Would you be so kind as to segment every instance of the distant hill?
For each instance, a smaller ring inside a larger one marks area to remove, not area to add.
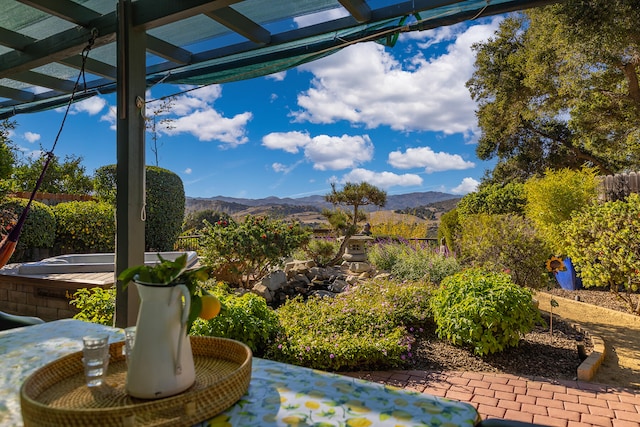
[[[270,197],[259,199],[251,199],[220,196],[208,198],[186,198],[186,211],[190,212],[209,209],[221,211],[233,215],[246,210],[266,212],[261,209],[249,209],[259,207],[274,211],[279,216],[305,212],[319,212],[324,208],[329,208],[333,206],[324,200],[324,196],[316,195],[299,198],[286,198]],[[460,197],[446,193],[429,191],[431,192],[417,192],[399,195],[388,195],[386,204],[383,209],[396,210],[412,209],[449,201],[453,201],[454,205]],[[379,208],[366,205],[365,210],[371,211]]]

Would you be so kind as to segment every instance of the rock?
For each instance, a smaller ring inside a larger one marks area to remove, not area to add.
[[[262,284],[257,284],[250,290],[254,293],[262,297],[266,300],[267,304],[273,301],[273,298],[271,292],[268,287]]]
[[[275,291],[286,285],[287,281],[287,278],[284,271],[280,270],[273,272],[268,276],[262,279],[262,285],[266,286],[270,291]]]
[[[307,285],[311,283],[308,277],[304,274],[296,274],[290,279],[295,282],[299,282],[303,283]]]
[[[349,265],[349,271],[353,273],[360,273],[367,272],[372,269],[371,268],[370,264],[366,262],[351,262]]]
[[[329,285],[328,290],[335,293],[340,293],[344,291],[349,285],[348,284],[345,280],[340,279],[336,279]]]

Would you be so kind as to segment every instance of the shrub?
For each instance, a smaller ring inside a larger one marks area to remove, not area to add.
[[[313,238],[303,247],[294,254],[294,258],[304,260],[310,259],[314,261],[316,265],[323,267],[328,265],[333,258],[337,255],[340,245],[340,244],[336,239],[328,238]]]
[[[456,258],[443,255],[434,252],[430,250],[419,249],[403,253],[391,270],[392,275],[399,280],[406,280],[413,281],[424,280],[438,285],[445,277],[460,271],[460,266]]]
[[[177,238],[180,234],[185,211],[185,195],[182,180],[174,173],[168,170],[152,166],[146,166],[146,210],[145,233],[145,251],[171,251]],[[117,177],[116,172],[116,165],[107,165],[96,170],[94,177],[94,185],[96,196],[101,200],[115,205]]]
[[[508,274],[491,272],[478,269],[468,269],[446,278],[434,293],[431,299],[431,307],[437,327],[437,335],[456,345],[470,347],[475,354],[482,355],[499,352],[508,347],[518,346],[520,335],[531,331],[537,322],[543,322],[539,312],[533,305],[531,291],[514,284]]]
[[[368,260],[378,269],[391,272],[395,279],[399,280],[418,281],[427,281],[436,284],[440,283],[443,278],[460,270],[459,262],[453,257],[447,257],[434,251],[427,246],[423,247],[413,247],[409,246],[405,243],[383,242],[371,246],[368,252]]]
[[[90,289],[84,288],[80,289],[74,293],[73,298],[70,303],[80,310],[73,318],[76,319],[109,326],[113,326],[114,322],[116,291],[114,287],[108,289],[104,289],[99,287],[95,287]]]
[[[342,370],[384,369],[403,365],[412,357],[411,346],[414,339],[410,333],[411,328],[419,327],[429,316],[428,302],[431,288],[415,284],[399,285],[389,282],[361,284],[351,292],[332,298],[311,297],[304,303],[299,297],[288,301],[277,310],[281,326],[281,332],[269,351],[268,358],[317,369]]]
[[[182,227],[182,232],[192,233],[200,231],[206,227],[205,219],[209,224],[214,224],[221,220],[229,220],[229,215],[223,212],[209,209],[188,213],[185,218]]]
[[[402,255],[404,253],[410,249],[404,244],[398,244],[388,240],[387,241],[379,242],[368,247],[367,253],[368,261],[379,270],[390,272],[395,264],[396,264]]]
[[[463,262],[478,267],[485,267],[486,269],[509,272],[513,280],[519,285],[540,288],[548,285],[549,277],[545,269],[545,262],[548,257],[549,249],[538,235],[533,225],[527,219],[517,215],[497,215],[480,214],[466,216],[461,223],[461,255]]]
[[[567,253],[579,272],[584,286],[607,287],[617,294],[635,314],[640,314],[640,297],[635,303],[632,293],[637,292],[640,286],[640,195],[631,193],[625,201],[618,201],[590,206],[583,211],[575,214],[571,220],[565,224],[564,234],[567,240]]]
[[[287,223],[280,220],[248,215],[242,224],[231,220],[223,220],[213,224],[209,224],[203,231],[203,236],[201,240],[201,249],[203,262],[213,267],[215,277],[247,287],[254,282],[260,280],[276,267],[282,266],[285,258],[290,256],[294,250],[300,247],[310,239],[310,232],[306,231],[297,223]]]
[[[462,216],[477,214],[506,214],[510,213],[519,214],[523,214],[526,201],[523,184],[515,182],[504,184],[495,184],[483,185],[475,192],[470,193],[466,195],[458,202],[457,206],[458,214]]]
[[[222,307],[220,314],[216,317],[207,321],[199,318],[195,321],[191,330],[191,335],[198,335],[213,336],[234,339],[245,343],[258,356],[263,354],[267,346],[275,337],[279,324],[277,315],[266,303],[265,299],[252,293],[246,293],[241,296],[230,293],[226,287],[220,284],[216,286],[208,285],[208,291],[220,299]]]
[[[444,238],[448,249],[454,253],[459,253],[459,246],[457,242],[459,238],[461,228],[457,208],[443,214],[440,218],[438,229],[438,240]]]
[[[115,219],[113,206],[104,202],[89,202],[73,201],[58,204],[52,208],[56,219],[56,246],[61,253],[115,252]]]
[[[383,222],[377,223],[371,226],[371,232],[377,236],[389,236],[406,239],[417,238],[423,238],[427,237],[428,231],[428,222],[420,223],[415,222],[395,221],[391,219],[388,219]]]
[[[14,253],[11,259],[12,262],[17,262],[34,261],[35,248],[50,248],[54,245],[55,237],[56,222],[52,209],[44,204],[33,200]],[[11,221],[17,220],[20,215],[28,203],[28,199],[7,198],[0,205],[0,212],[4,212],[1,218],[5,218]],[[0,224],[6,231],[13,227],[14,223],[4,224]]]
[[[584,168],[580,171],[565,169],[555,171],[547,170],[543,177],[530,178],[524,186],[527,201],[525,209],[526,214],[534,223],[540,235],[554,252],[559,255],[567,254],[562,239],[559,238],[564,227],[563,222],[571,219],[572,213],[577,212],[594,203],[597,199],[597,178],[595,169]]]

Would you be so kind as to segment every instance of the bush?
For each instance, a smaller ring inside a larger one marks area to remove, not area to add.
[[[174,173],[168,170],[152,166],[146,166],[146,210],[145,233],[145,251],[173,251],[174,244],[180,234],[184,217],[185,203],[185,195],[182,180]],[[116,199],[116,165],[107,165],[96,170],[94,177],[94,185],[96,196],[101,200],[115,205]]]
[[[201,244],[202,259],[205,264],[213,267],[214,275],[219,279],[247,287],[252,283],[261,279],[267,275],[274,269],[283,265],[285,258],[291,256],[294,250],[300,247],[308,241],[311,233],[305,230],[297,223],[289,224],[280,220],[274,220],[267,217],[259,217],[248,215],[242,224],[231,220],[223,220],[214,224],[210,224],[204,229]]]
[[[209,292],[215,295],[220,299],[222,307],[219,315],[210,320],[196,319],[191,330],[191,335],[198,335],[213,336],[234,339],[245,343],[258,356],[262,355],[270,342],[275,338],[279,324],[277,315],[266,303],[265,299],[252,293],[246,293],[240,296],[230,293],[226,287],[222,285],[213,286],[209,285],[207,288]]]
[[[565,255],[566,251],[561,237],[564,226],[563,222],[571,219],[571,215],[596,202],[597,198],[597,177],[594,169],[585,168],[580,171],[565,169],[555,171],[547,170],[542,178],[533,177],[528,180],[524,186],[527,201],[525,210],[527,217],[533,221],[540,235],[557,255]]]
[[[514,282],[522,286],[540,288],[548,285],[550,279],[544,265],[550,251],[542,239],[538,235],[533,225],[527,219],[517,215],[497,215],[479,214],[466,216],[461,223],[461,255],[463,262],[478,267],[484,267],[489,270],[509,272]]]
[[[579,272],[584,286],[606,287],[617,293],[620,298],[624,300],[633,312],[640,315],[640,298],[635,302],[632,293],[637,292],[640,287],[640,195],[631,193],[625,201],[618,201],[590,206],[583,211],[575,214],[571,220],[565,223],[564,233],[567,240],[567,253]]]
[[[300,260],[306,260],[310,259],[314,261],[316,265],[323,267],[328,265],[333,258],[337,255],[340,245],[340,244],[336,239],[330,238],[312,238],[307,245],[294,252],[293,257]]]
[[[400,244],[387,240],[388,241],[379,242],[368,247],[367,253],[368,261],[379,270],[390,272],[395,264],[399,261],[403,254],[409,250],[406,244]]]
[[[33,200],[14,253],[10,262],[19,262],[34,261],[35,249],[40,248],[52,248],[55,241],[55,236],[56,222],[52,209],[44,204]],[[0,212],[4,212],[0,219],[6,218],[11,221],[17,220],[28,203],[28,199],[8,198],[0,204]],[[13,227],[14,223],[4,224],[0,225],[7,231]]]
[[[56,219],[56,245],[60,253],[70,253],[115,252],[115,215],[113,206],[104,202],[89,202],[73,201],[58,204],[52,208]]]
[[[443,255],[434,252],[430,250],[420,249],[408,252],[404,252],[390,271],[396,280],[402,280],[416,281],[423,280],[434,284],[438,284],[447,276],[460,271],[460,266],[456,258]]]
[[[368,252],[368,260],[378,269],[390,272],[396,280],[419,281],[427,281],[436,284],[440,283],[443,278],[460,270],[459,262],[453,257],[449,257],[437,253],[428,247],[412,247],[404,243],[383,242],[371,246]]]
[[[532,305],[532,292],[513,283],[508,274],[489,272],[479,269],[469,269],[446,278],[434,293],[431,299],[431,307],[437,327],[436,331],[439,337],[447,340],[455,345],[470,347],[475,354],[482,355],[499,352],[508,347],[518,346],[520,335],[531,331],[535,324],[542,321],[539,311]]]
[[[460,234],[460,228],[461,228],[457,208],[443,214],[440,218],[440,222],[438,228],[438,232],[437,236],[439,241],[443,238],[445,239],[446,245],[451,252],[455,253],[459,253],[459,248],[458,241]]]
[[[84,288],[80,289],[73,294],[73,299],[69,302],[81,311],[72,318],[89,322],[110,326],[114,326],[114,318],[116,299],[116,289],[113,287],[108,289],[104,289],[99,287],[95,287],[91,289]]]
[[[212,225],[221,220],[229,220],[229,215],[223,212],[208,209],[206,210],[202,210],[189,213],[185,218],[182,227],[182,233],[191,233],[198,232],[207,227],[206,226],[205,220]]]
[[[483,185],[475,192],[470,193],[466,195],[458,202],[457,206],[458,214],[462,216],[478,214],[507,214],[511,213],[516,214],[523,214],[526,203],[526,199],[524,191],[524,185],[520,183],[513,182],[505,184],[495,184]]]
[[[268,357],[280,361],[317,369],[336,370],[374,370],[402,366],[412,357],[411,345],[414,340],[410,332],[413,328],[417,328],[429,318],[429,298],[431,289],[423,285],[410,284],[398,285],[390,282],[362,283],[351,292],[332,298],[311,297],[305,303],[299,297],[288,301],[276,311],[280,320],[281,332],[268,353]]]

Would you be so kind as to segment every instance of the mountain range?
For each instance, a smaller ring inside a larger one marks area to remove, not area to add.
[[[209,198],[200,198],[186,197],[186,212],[191,212],[210,209],[233,214],[253,208],[270,208],[289,212],[320,211],[325,208],[332,208],[332,204],[325,201],[325,196],[315,195],[298,198],[279,198],[274,196],[260,199],[237,198],[222,196],[217,196]],[[387,195],[387,202],[383,209],[388,210],[404,210],[427,206],[437,202],[450,201],[458,201],[460,197],[452,194],[431,191],[427,192],[416,192],[398,195]],[[378,210],[380,208],[373,206],[363,206],[364,211]]]

